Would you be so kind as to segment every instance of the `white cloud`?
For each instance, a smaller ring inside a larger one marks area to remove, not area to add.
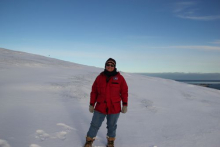
[[[211,46],[197,45],[180,45],[178,46],[165,46],[157,47],[143,46],[140,48],[147,49],[185,49],[200,50],[210,50],[208,51],[213,50],[220,51],[220,46]]]
[[[193,16],[181,15],[177,15],[178,17],[186,19],[198,20],[202,20],[206,21],[220,19],[220,15],[212,16]]]
[[[188,8],[196,4],[194,3],[196,2],[179,2],[175,4],[174,12],[176,13],[184,11]]]
[[[220,51],[220,46],[201,46],[197,45],[199,46],[172,46],[158,47],[148,47],[146,46],[142,48],[160,49],[185,49],[200,50],[208,50],[206,51],[210,50],[208,51],[213,50]]]
[[[210,43],[215,44],[220,44],[220,40],[215,40],[214,42],[210,42]]]
[[[191,49],[204,50],[216,50],[220,51],[220,47],[218,46],[171,46],[167,48],[171,48],[184,49]]]
[[[127,36],[126,39],[145,39],[143,40],[153,38],[159,38],[155,36],[141,36],[129,35],[131,36]]]
[[[200,10],[198,7],[198,3],[192,2],[179,2],[175,4],[173,11],[174,15],[180,18],[187,19],[195,20],[208,21],[220,19],[220,15],[207,15],[203,16],[199,14],[199,10]]]

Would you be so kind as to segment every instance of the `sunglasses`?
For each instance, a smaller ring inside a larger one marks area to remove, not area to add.
[[[112,64],[106,64],[106,66],[109,66],[114,67],[114,65]]]

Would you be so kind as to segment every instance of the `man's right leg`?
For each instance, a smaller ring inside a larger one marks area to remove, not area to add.
[[[97,111],[94,111],[93,117],[91,123],[88,133],[87,132],[87,137],[91,137],[92,138],[96,137],[97,133],[99,129],[102,124],[102,123],[104,120],[106,116],[106,115],[101,113]]]

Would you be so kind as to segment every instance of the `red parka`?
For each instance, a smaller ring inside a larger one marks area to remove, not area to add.
[[[107,83],[107,76],[106,76],[103,71],[96,79],[93,84],[92,89],[90,96],[90,105],[94,106],[95,104],[95,110],[101,113],[106,114],[113,114],[120,113],[121,111],[121,102],[122,100],[122,105],[127,106],[128,100],[128,87],[126,82],[123,76],[118,72],[117,75],[110,77],[110,78]]]

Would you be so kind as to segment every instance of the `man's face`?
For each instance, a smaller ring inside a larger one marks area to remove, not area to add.
[[[106,65],[106,70],[110,72],[114,71],[115,67],[114,68],[114,64],[108,62]]]

